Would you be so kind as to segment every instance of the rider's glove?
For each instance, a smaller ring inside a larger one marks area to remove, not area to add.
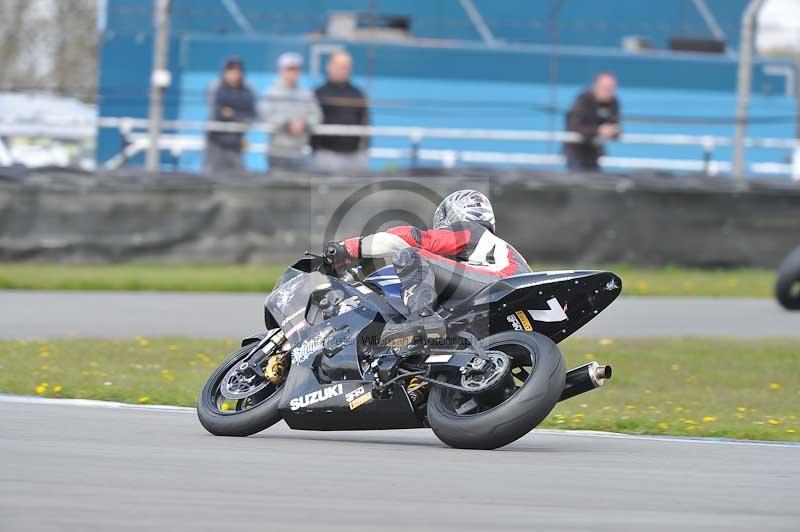
[[[324,256],[327,263],[335,267],[339,267],[347,265],[347,263],[351,261],[353,257],[349,254],[346,246],[343,241],[328,241],[324,247]]]

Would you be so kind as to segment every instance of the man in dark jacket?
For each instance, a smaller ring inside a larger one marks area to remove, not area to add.
[[[370,121],[368,104],[364,93],[349,81],[352,69],[352,58],[348,52],[341,50],[331,55],[327,67],[328,80],[325,84],[316,89],[315,93],[323,114],[323,124],[351,125],[369,125]],[[311,143],[314,167],[318,170],[331,173],[361,171],[366,169],[368,161],[367,151],[369,139],[363,136],[318,136],[312,137]]]
[[[612,74],[603,72],[597,75],[591,88],[586,90],[577,97],[567,115],[567,130],[581,134],[583,138],[582,142],[564,144],[564,151],[567,161],[568,169],[574,171],[599,171],[598,159],[604,152],[603,143],[608,140],[618,138],[620,134],[620,105],[615,95],[617,82]]]
[[[231,58],[225,64],[221,78],[212,84],[208,92],[208,100],[210,111],[210,120],[214,121],[246,124],[255,118],[255,101],[253,91],[244,81],[244,65],[238,58]],[[242,155],[244,132],[214,131],[209,131],[206,138],[205,169],[206,173],[219,173],[243,171]]]

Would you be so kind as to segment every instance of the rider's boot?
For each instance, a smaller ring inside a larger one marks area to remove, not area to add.
[[[390,347],[404,347],[412,343],[419,343],[424,340],[441,338],[445,336],[445,324],[443,319],[430,308],[424,308],[411,315],[407,321],[400,323],[389,323],[385,326],[381,338],[382,345]]]
[[[425,340],[445,337],[445,324],[442,318],[433,311],[436,301],[435,280],[434,273],[430,265],[420,256],[419,251],[414,248],[407,248],[397,253],[393,258],[393,263],[400,279],[402,288],[403,301],[409,312],[408,320],[400,323],[388,323],[384,329],[381,338],[382,344],[391,347],[402,347]]]

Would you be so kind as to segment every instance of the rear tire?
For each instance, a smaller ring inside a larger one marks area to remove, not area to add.
[[[776,297],[781,305],[788,310],[800,310],[800,246],[789,254],[781,264],[778,270],[775,288]]]
[[[231,367],[253,349],[254,345],[250,344],[231,354],[214,372],[207,381],[202,390],[197,403],[197,415],[204,428],[213,435],[244,437],[260,432],[273,425],[282,419],[278,409],[278,405],[281,395],[281,389],[277,389],[269,398],[249,409],[233,412],[222,412],[215,407],[216,401],[216,395],[220,380]]]
[[[430,392],[427,409],[429,422],[436,436],[447,445],[458,448],[489,450],[504,446],[522,437],[542,422],[552,410],[558,401],[564,388],[566,372],[563,357],[557,345],[547,337],[537,333],[526,333],[518,331],[509,331],[489,336],[480,342],[487,349],[511,343],[521,346],[528,350],[533,361],[533,371],[518,390],[502,403],[485,411],[467,415],[457,414],[450,405],[454,391],[435,385]]]

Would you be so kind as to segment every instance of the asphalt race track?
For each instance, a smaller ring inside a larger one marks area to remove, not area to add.
[[[721,442],[623,436],[582,432],[538,431],[499,451],[463,451],[444,447],[429,430],[334,433],[294,432],[282,425],[250,438],[218,438],[205,433],[192,410],[75,406],[73,402],[0,397],[0,457],[0,531],[27,531],[260,530],[269,531],[438,530],[469,531],[520,530],[796,530],[800,517],[800,445]]]
[[[263,294],[116,292],[70,292],[0,291],[0,338],[56,338],[70,335],[101,338],[132,338],[138,336],[182,336],[212,338],[230,337],[238,338],[263,329]],[[753,338],[772,337],[800,337],[800,313],[785,312],[771,299],[678,298],[622,297],[580,331],[578,335],[594,337],[651,337],[696,336]]]
[[[251,439],[217,438],[205,433],[192,409],[119,406],[113,404],[0,396],[0,532],[32,531],[255,530],[282,531],[425,530],[484,531],[505,530],[799,530],[800,445],[627,436],[584,432],[536,431],[507,448],[492,452],[446,449],[429,430],[366,432],[295,432],[281,424]],[[15,338],[166,336],[237,337],[262,328],[262,294],[206,294],[0,291],[0,337]],[[800,315],[785,312],[769,299],[622,298],[582,331],[583,336],[603,337],[669,336],[800,337]]]

